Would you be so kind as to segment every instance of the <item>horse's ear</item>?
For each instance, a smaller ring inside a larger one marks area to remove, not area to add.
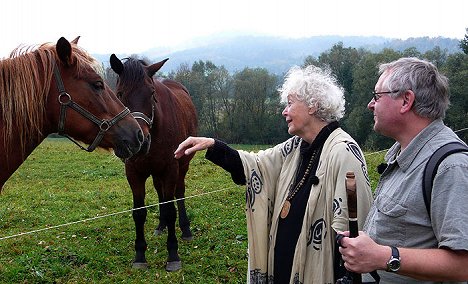
[[[147,70],[148,70],[148,74],[151,78],[165,63],[165,62],[169,60],[169,58],[167,58],[157,63],[150,65]]]
[[[113,71],[119,75],[121,75],[121,74],[123,70],[123,65],[120,59],[114,54],[113,53],[110,57],[110,64]]]
[[[69,66],[71,65],[71,61],[72,49],[71,44],[63,37],[61,37],[57,42],[56,46],[56,50],[59,58],[61,61],[65,66]]]
[[[76,44],[78,44],[78,42],[80,38],[80,36],[77,36],[73,41],[72,39],[71,43]]]

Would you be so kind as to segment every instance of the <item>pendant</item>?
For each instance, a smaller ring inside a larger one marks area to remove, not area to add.
[[[284,219],[288,216],[291,204],[288,200],[286,200],[282,208],[280,215],[281,218]]]

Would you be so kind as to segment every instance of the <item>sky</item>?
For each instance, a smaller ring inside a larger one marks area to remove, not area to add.
[[[425,36],[434,37],[440,36],[459,39],[463,38],[468,27],[468,0],[323,0],[134,0],[0,0],[0,58],[8,57],[11,51],[21,45],[34,45],[46,42],[55,42],[62,36],[70,40],[80,35],[79,45],[92,54],[137,54],[153,48],[166,48],[174,50],[187,47],[205,37],[232,34],[245,34],[275,36],[295,38],[325,35],[358,36],[379,36],[402,39]]]

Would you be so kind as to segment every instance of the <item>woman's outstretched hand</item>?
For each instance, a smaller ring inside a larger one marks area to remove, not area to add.
[[[181,143],[178,147],[174,153],[174,157],[177,159],[185,155],[189,155],[196,152],[197,151],[204,150],[214,145],[215,141],[213,138],[199,137],[189,137]]]

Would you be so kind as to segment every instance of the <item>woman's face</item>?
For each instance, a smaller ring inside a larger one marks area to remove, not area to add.
[[[306,105],[306,103],[297,99],[296,95],[289,94],[287,104],[282,113],[285,118],[288,125],[288,133],[292,135],[296,135],[303,138],[306,131],[311,122],[310,115],[311,108]]]

